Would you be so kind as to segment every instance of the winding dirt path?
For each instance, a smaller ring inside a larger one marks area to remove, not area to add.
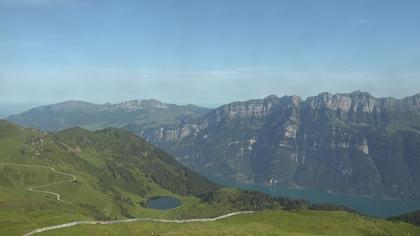
[[[79,225],[104,225],[124,223],[137,222],[147,222],[170,223],[176,223],[180,224],[184,223],[203,222],[208,222],[215,221],[241,214],[250,214],[255,212],[253,211],[242,211],[234,212],[216,217],[212,218],[185,219],[174,220],[166,219],[160,219],[169,211],[167,210],[158,218],[136,218],[119,220],[107,221],[76,221],[68,223],[57,225],[44,227],[33,230],[23,235],[24,236],[30,236],[39,233],[52,230],[64,228],[73,227]],[[32,168],[41,168],[48,169],[55,173],[72,177],[69,180],[59,181],[38,186],[29,186],[25,188],[28,191],[34,192],[45,193],[50,194],[56,196],[57,200],[65,203],[69,203],[69,202],[62,200],[60,194],[55,192],[40,190],[36,189],[59,184],[69,183],[78,180],[76,176],[72,174],[55,170],[53,167],[45,166],[14,163],[0,162],[0,164]],[[177,210],[184,205],[180,205],[176,210]],[[169,210],[174,210],[174,208]],[[177,213],[179,218],[178,211]]]
[[[147,222],[170,223],[176,223],[180,224],[184,223],[203,222],[210,222],[219,220],[237,215],[244,214],[251,214],[255,211],[239,211],[212,218],[189,219],[181,220],[158,219],[152,218],[137,218],[121,220],[107,221],[78,221],[57,225],[40,228],[34,230],[23,235],[24,236],[30,236],[39,233],[47,231],[65,228],[72,227],[79,225],[106,225],[123,223],[136,222],[141,222],[139,221]]]
[[[55,170],[53,167],[36,165],[31,165],[18,163],[14,163],[0,162],[0,164],[4,165],[8,165],[24,167],[33,168],[41,168],[48,169],[55,173],[71,177],[71,179],[67,180],[59,181],[42,185],[36,186],[28,186],[24,189],[31,192],[47,193],[48,194],[54,195],[58,201],[66,203],[70,203],[70,202],[62,200],[60,194],[55,192],[40,190],[36,190],[40,188],[56,185],[59,184],[69,183],[74,181],[78,179],[75,175],[68,173]]]

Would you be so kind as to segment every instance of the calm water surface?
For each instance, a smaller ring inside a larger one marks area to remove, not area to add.
[[[169,209],[178,207],[181,205],[181,201],[173,197],[151,197],[153,198],[149,198],[147,202],[147,206],[148,208],[159,209]]]
[[[280,196],[305,199],[313,203],[328,203],[344,205],[356,210],[365,215],[380,217],[386,217],[393,216],[413,211],[420,210],[420,201],[402,200],[390,200],[382,198],[335,194],[333,194],[314,190],[302,189],[290,189],[282,187],[271,186],[256,184],[246,184],[220,178],[208,177],[212,180],[220,184],[247,190],[254,190],[267,193],[273,196]]]

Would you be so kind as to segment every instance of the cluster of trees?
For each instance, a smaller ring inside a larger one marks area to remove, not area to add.
[[[172,168],[169,166],[163,167],[166,170],[162,170],[162,165],[157,165],[150,163],[151,164],[142,165],[142,172],[144,172],[148,178],[152,179],[155,183],[159,185],[163,188],[167,189],[174,193],[182,195],[197,195],[213,190],[215,187],[215,185],[209,181],[188,170],[181,169],[177,168]]]
[[[138,165],[143,173],[144,173],[156,183],[162,187],[180,195],[198,195],[215,190],[218,186],[206,178],[183,166],[165,152],[157,148],[155,148],[149,155],[152,157],[147,160],[147,163],[143,163]],[[166,168],[163,172],[162,168]]]
[[[269,195],[260,193],[259,192],[249,191],[232,190],[228,190],[220,189],[222,190],[212,191],[201,196],[202,200],[211,203],[216,203],[221,204],[231,209],[240,210],[261,210],[269,208],[270,209],[278,208],[280,207]]]
[[[294,199],[286,197],[273,197],[267,194],[262,193],[255,191],[240,190],[234,191],[222,191],[218,190],[207,193],[201,196],[202,200],[212,203],[212,202],[226,205],[233,209],[240,210],[249,210],[280,209],[288,210],[303,209],[317,210],[338,211],[342,211],[355,212],[355,210],[349,208],[344,206],[331,204],[313,204],[306,200],[302,199]]]
[[[111,183],[103,179],[99,180],[99,184],[102,188],[103,191],[107,193],[112,194],[113,198],[113,202],[115,205],[119,210],[121,215],[131,218],[133,217],[129,212],[126,206],[131,207],[135,206],[134,205],[133,201],[128,197],[124,197],[119,191],[117,191]],[[116,217],[105,216],[98,210],[92,209],[95,210],[96,211],[92,211],[89,207],[88,209],[90,209],[96,219],[100,219],[102,220],[107,217],[110,218],[114,218]],[[130,186],[132,184],[130,184],[126,186]],[[134,189],[133,189],[133,191],[138,191]],[[98,218],[98,217],[102,217],[103,218]]]
[[[77,146],[94,148],[100,153],[106,153],[113,160],[106,163],[107,179],[127,191],[132,192],[136,189],[136,194],[143,195],[149,191],[146,181],[139,181],[139,178],[133,173],[140,173],[162,187],[169,190],[174,193],[182,195],[198,195],[215,189],[217,185],[183,166],[172,157],[162,150],[153,146],[142,139],[124,130],[111,128],[107,128],[93,133],[88,133],[84,132],[79,139],[71,139]],[[74,132],[83,132],[75,130]]]
[[[310,204],[308,208],[311,210],[315,210],[332,211],[342,211],[353,212],[357,212],[357,211],[348,207],[342,205],[330,204],[322,204],[319,203],[315,204]]]
[[[122,189],[133,193],[137,195],[144,196],[150,191],[150,187],[142,181],[141,181],[127,168],[119,166],[112,162],[107,161],[103,170],[100,170],[99,176],[100,184],[104,191],[108,191],[113,192],[113,186],[117,186]]]
[[[405,214],[399,216],[387,218],[390,220],[393,221],[401,221],[413,224],[419,226],[420,226],[420,210],[418,211],[417,211]]]

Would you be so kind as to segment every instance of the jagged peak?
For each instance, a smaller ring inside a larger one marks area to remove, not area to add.
[[[357,90],[356,90],[349,93],[337,93],[333,94],[329,92],[322,92],[320,93],[316,96],[311,96],[307,98],[310,100],[316,98],[325,98],[332,99],[335,97],[350,97],[354,98],[357,97],[361,97],[376,98],[368,92]]]
[[[350,96],[365,97],[372,98],[376,98],[368,92],[364,91],[356,90],[354,91],[353,91],[350,93],[349,94]]]
[[[308,97],[305,101],[310,101],[316,99],[320,99],[320,98],[325,101],[327,100],[331,100],[340,99],[344,97],[351,98],[349,99],[365,98],[376,99],[375,97],[368,92],[360,91],[361,90],[357,90],[349,93],[337,93],[333,94],[329,92],[324,92],[320,93],[316,96],[312,96]]]
[[[402,101],[408,108],[417,110],[418,109],[420,108],[420,93],[416,94],[415,95],[403,98]]]
[[[404,100],[405,99],[420,98],[420,93],[416,93],[418,94],[415,94],[411,96],[409,96],[402,98]]]
[[[271,94],[269,95],[268,96],[263,99],[265,100],[269,100],[278,99],[278,96],[276,95]]]
[[[299,105],[303,100],[300,96],[296,95],[289,95],[291,96],[286,95],[281,98],[286,100],[286,101],[291,103],[295,106]]]
[[[348,111],[351,109],[357,109],[360,107],[366,112],[371,112],[377,108],[377,99],[367,92],[363,92],[359,90],[348,93],[339,93],[333,94],[326,92],[321,93],[317,96],[307,98],[306,101],[307,104],[314,109],[318,107],[325,107],[329,109],[335,110],[339,109],[344,111]]]
[[[319,93],[317,97],[331,97],[334,95],[329,92],[322,92],[320,93]]]
[[[213,110],[213,114],[215,114],[219,119],[225,116],[230,118],[241,117],[247,117],[256,116],[260,117],[268,114],[272,108],[273,104],[277,103],[281,100],[278,96],[274,95],[270,95],[262,99],[253,99],[245,101],[238,101],[223,105]]]

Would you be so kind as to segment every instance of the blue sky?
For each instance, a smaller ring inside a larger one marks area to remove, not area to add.
[[[264,97],[270,94],[283,95],[297,94],[303,97],[315,95],[323,91],[336,92],[349,92],[355,90],[369,91],[376,96],[388,96],[403,97],[420,92],[420,1],[382,1],[363,0],[359,1],[243,0],[155,0],[145,1],[77,0],[0,0],[0,116],[19,111],[30,106],[72,99],[103,103],[142,98],[154,98],[173,103],[192,103],[207,106],[215,106],[233,101]]]

